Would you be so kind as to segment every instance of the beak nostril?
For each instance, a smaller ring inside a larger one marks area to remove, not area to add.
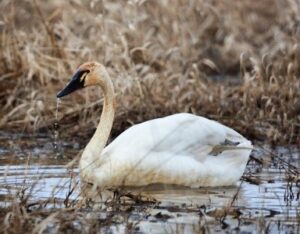
[[[64,89],[57,93],[57,98],[60,98],[69,94],[75,91],[84,87],[84,79],[81,79],[84,75],[90,72],[89,70],[78,70],[73,76],[70,82],[66,85]]]

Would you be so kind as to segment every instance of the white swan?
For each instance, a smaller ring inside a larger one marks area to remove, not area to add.
[[[109,75],[104,66],[96,62],[87,62],[80,66],[67,86],[57,94],[58,99],[78,89],[89,86],[100,86],[104,94],[104,103],[100,121],[96,131],[83,152],[80,162],[80,172],[82,180],[96,185],[101,188],[124,186],[139,186],[159,183],[181,185],[192,187],[209,186],[222,186],[235,185],[242,175],[252,149],[252,143],[235,131],[215,121],[186,113],[175,114],[170,116],[156,119],[132,126],[116,138],[112,143],[105,147],[112,127],[115,109],[113,85]]]

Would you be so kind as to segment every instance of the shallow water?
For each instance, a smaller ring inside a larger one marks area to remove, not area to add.
[[[300,187],[300,178],[296,171],[300,166],[300,157],[299,150],[292,147],[274,149],[272,153],[267,150],[257,150],[254,154],[255,158],[265,160],[263,164],[254,160],[250,161],[245,172],[244,179],[239,187],[188,189],[183,187],[176,187],[159,185],[132,189],[133,192],[140,192],[144,195],[154,198],[159,202],[151,205],[144,205],[143,211],[138,211],[140,208],[128,212],[128,219],[137,223],[134,230],[138,232],[151,232],[155,233],[176,232],[184,233],[197,232],[247,232],[254,233],[266,230],[273,233],[287,232],[296,233],[300,231],[300,203],[299,199]],[[44,200],[55,197],[55,202],[51,202],[51,206],[61,206],[70,188],[79,184],[78,168],[69,169],[64,166],[72,160],[83,146],[75,140],[68,142],[59,141],[58,145],[52,146],[53,139],[45,135],[39,135],[34,137],[27,135],[13,135],[0,132],[0,203],[3,207],[8,206],[13,199],[23,191],[25,195],[30,193],[29,202]],[[106,227],[102,230],[107,231],[125,232],[126,227],[124,223],[120,222]],[[79,185],[70,198],[74,200],[79,199]],[[101,215],[105,217],[105,212],[101,211]]]

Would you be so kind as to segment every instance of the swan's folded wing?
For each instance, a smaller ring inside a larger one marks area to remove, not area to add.
[[[189,114],[176,114],[174,115],[149,121],[134,126],[130,128],[123,133],[105,149],[103,153],[114,154],[122,155],[126,156],[131,155],[135,158],[138,154],[140,159],[153,155],[150,153],[168,153],[169,155],[180,156],[185,156],[194,158],[199,161],[203,161],[208,157],[213,157],[210,153],[216,153],[217,150],[222,151],[227,149],[218,146],[230,142],[239,143],[246,140],[240,134],[229,128],[214,121],[201,117]]]
[[[225,139],[225,141],[218,144],[208,144],[210,143],[203,144],[205,143],[191,145],[188,149],[185,150],[185,152],[190,152],[190,155],[198,161],[204,162],[203,161],[208,157],[216,157],[222,155],[222,153],[229,151],[251,150],[253,149],[250,143],[244,146],[240,145],[245,141],[241,142],[237,142],[233,145],[234,144],[228,144],[229,140]]]

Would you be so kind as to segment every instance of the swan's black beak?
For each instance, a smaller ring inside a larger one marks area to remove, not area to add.
[[[84,79],[81,79],[81,78],[84,74],[90,72],[87,70],[78,70],[73,76],[70,82],[66,85],[64,89],[57,93],[57,98],[60,98],[69,94],[79,89],[84,88]]]

